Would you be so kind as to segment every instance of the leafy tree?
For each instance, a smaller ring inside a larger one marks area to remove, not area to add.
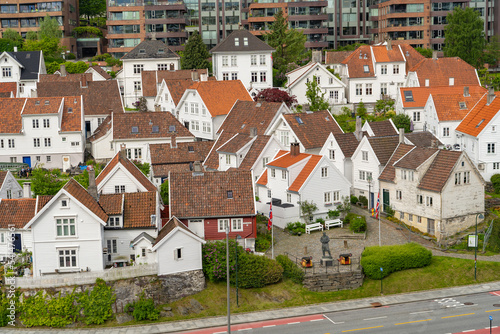
[[[132,103],[135,108],[139,111],[142,112],[146,112],[148,111],[147,102],[146,98],[142,97],[140,97],[137,102]]]
[[[168,180],[166,180],[161,184],[160,189],[160,195],[162,199],[164,204],[167,205],[169,204],[169,184]]]
[[[337,48],[336,51],[353,51],[362,46],[367,45],[363,43],[354,43],[352,44],[340,47]]]
[[[448,14],[447,19],[448,24],[445,27],[445,41],[443,50],[446,57],[459,57],[474,67],[479,68],[481,64],[481,57],[486,44],[484,29],[484,23],[480,16],[480,13],[469,7],[465,8],[465,10],[460,7],[455,7],[453,12]]]
[[[104,0],[80,0],[79,3],[79,7],[80,15],[82,16],[86,16],[88,20],[89,19],[98,16],[104,16],[106,12],[106,1]]]
[[[297,103],[296,95],[291,95],[287,92],[281,89],[277,88],[268,88],[263,90],[262,90],[255,96],[254,100],[257,101],[261,99],[267,102],[283,102],[289,107]]]
[[[317,205],[313,202],[308,202],[307,200],[300,203],[300,207],[302,214],[307,222],[312,223],[312,221],[311,217],[313,216],[314,212],[318,210],[318,209]]]
[[[38,30],[40,40],[49,39],[57,39],[59,40],[62,36],[62,32],[59,25],[58,21],[47,14],[44,18],[40,20],[39,27],[39,32]]]
[[[411,131],[411,120],[409,116],[405,114],[400,114],[396,115],[392,118],[393,122],[397,129],[404,128],[405,133],[410,133]]]
[[[147,177],[149,175],[150,169],[150,164],[148,163],[142,162],[138,160],[132,160],[132,161],[141,172]]]
[[[1,40],[0,38],[0,52],[4,52],[5,51],[10,52],[14,51],[14,47],[17,46],[19,47],[21,45],[9,39],[2,38]]]
[[[103,33],[102,32],[99,28],[90,26],[82,26],[80,27],[75,27],[72,32],[72,33],[75,38],[80,37],[103,37]]]
[[[10,28],[9,28],[2,33],[2,37],[3,39],[7,39],[19,43],[19,45],[21,44],[23,39],[22,38],[20,34],[16,31]]]
[[[498,73],[491,73],[485,68],[478,70],[479,77],[481,82],[481,85],[487,87],[485,86],[492,87],[496,91],[500,90],[500,74]]]
[[[26,40],[28,40],[33,41],[38,39],[38,35],[36,31],[28,31],[26,35]]]
[[[268,44],[276,50],[273,54],[273,67],[278,70],[279,73],[285,73],[286,67],[289,63],[298,62],[305,56],[305,47],[306,37],[300,30],[290,29],[288,28],[288,24],[282,10],[279,10],[274,16],[274,21],[270,27],[270,32],[265,35],[265,39]]]
[[[49,170],[42,168],[37,168],[32,170],[31,180],[32,188],[35,196],[42,195],[54,195],[65,185],[66,181],[61,179],[61,173],[59,169]]]
[[[308,100],[310,105],[309,110],[314,111],[325,110],[329,108],[329,104],[325,97],[326,92],[322,91],[317,82],[317,77],[313,75],[313,80],[306,83],[307,90],[306,91],[306,96]]]
[[[356,111],[356,115],[360,117],[362,119],[366,119],[367,115],[367,109],[364,104],[363,101],[360,101],[357,107]]]
[[[428,48],[416,47],[415,50],[425,57],[428,58],[432,58],[432,56],[433,50]]]
[[[377,100],[375,104],[375,111],[381,113],[385,113],[390,110],[392,110],[395,102],[393,99],[380,99],[382,100]]]
[[[82,61],[77,61],[79,62],[65,62],[63,63],[65,66],[68,73],[83,73],[89,68],[88,64]],[[61,63],[57,62],[52,62],[47,64],[46,69],[48,74],[52,74],[56,71],[60,69],[60,67]]]
[[[189,38],[185,46],[185,49],[182,55],[181,60],[181,69],[206,69],[211,67],[209,61],[207,60],[210,56],[206,46],[203,41],[199,33],[196,30]]]
[[[85,171],[81,174],[77,175],[76,174],[73,178],[81,185],[86,189],[88,189],[89,181],[89,175],[87,170],[83,170]],[[94,167],[95,175],[96,179],[102,170],[103,166],[99,164],[94,164],[93,167]]]
[[[493,36],[490,41],[490,42],[487,43],[486,48],[483,54],[483,62],[489,64],[489,65],[494,67],[500,59],[500,37],[498,36]]]
[[[60,58],[60,55],[64,50],[59,43],[59,39],[52,38],[54,39],[32,40],[25,39],[23,47],[23,51],[38,51],[43,50],[44,57],[47,63],[48,58]]]

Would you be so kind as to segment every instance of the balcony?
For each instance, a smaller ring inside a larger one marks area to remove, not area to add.
[[[185,4],[181,1],[169,1],[147,0],[109,0],[108,3],[108,7],[122,7],[145,6],[163,6],[168,5],[170,6],[181,5],[185,7]]]

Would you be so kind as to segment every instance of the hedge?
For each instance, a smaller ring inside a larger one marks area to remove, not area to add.
[[[354,219],[358,217],[360,217],[360,215],[353,213],[348,213],[345,217],[343,221],[345,225],[346,224],[349,224]]]
[[[350,220],[349,229],[354,232],[357,233],[361,233],[366,231],[367,227],[367,225],[366,220],[364,216],[358,216],[360,217],[355,217]]]
[[[238,263],[238,286],[242,288],[258,288],[279,282],[282,278],[283,274],[283,268],[279,263],[264,256],[243,253],[243,254],[239,256]]]
[[[276,260],[282,267],[284,271],[283,272],[283,277],[289,279],[293,282],[298,284],[302,284],[304,277],[304,272],[290,259],[287,256],[283,255],[277,255]]]
[[[403,245],[381,246],[374,246],[366,248],[362,253],[361,262],[365,275],[371,279],[380,279],[394,272],[408,269],[425,267],[431,263],[432,256],[432,252],[419,244],[413,243]],[[384,268],[381,273],[380,268]]]

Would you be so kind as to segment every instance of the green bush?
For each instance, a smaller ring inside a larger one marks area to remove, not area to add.
[[[288,223],[285,228],[287,230],[293,235],[297,235],[300,231],[301,234],[305,234],[305,229],[306,223],[296,222],[294,223]]]
[[[351,194],[350,199],[351,204],[356,204],[358,202],[358,198],[356,196],[352,195]]]
[[[391,206],[389,206],[385,208],[385,212],[388,218],[389,217],[394,217],[395,211],[396,210],[393,210]]]
[[[316,223],[320,223],[324,225],[325,221],[323,218],[317,218],[316,221]]]
[[[360,216],[356,215],[358,214],[352,213],[348,213],[345,217],[343,221],[345,225],[346,224],[349,224],[354,219]]]
[[[132,315],[136,321],[147,320],[158,320],[160,315],[160,311],[156,308],[152,299],[146,299],[143,292],[138,301],[131,304],[127,304],[125,308],[129,314],[133,308]]]
[[[225,281],[227,276],[226,273],[226,241],[216,241],[214,242],[207,242],[202,249],[203,271],[206,277],[212,282]],[[236,262],[235,249],[237,249],[238,257],[241,257],[245,252],[241,246],[236,246],[236,241],[233,239],[229,241],[229,252],[230,256],[229,261],[230,272],[234,273],[236,268],[235,264]]]
[[[339,217],[340,213],[338,210],[329,210],[327,214],[328,218],[330,219],[334,219],[338,217]]]
[[[362,206],[367,206],[368,204],[368,199],[364,196],[360,195],[362,196],[359,196],[359,202],[360,202],[364,205]]]
[[[73,292],[62,297],[60,292],[57,296],[49,297],[46,293],[45,296],[41,290],[34,295],[27,297],[20,308],[20,319],[26,327],[40,326],[59,327],[63,327],[72,323],[75,322],[79,314],[80,307],[75,302],[75,293]]]
[[[264,252],[268,250],[271,246],[271,236],[268,237],[267,234],[258,234],[256,239],[255,242],[255,250],[258,252]]]
[[[273,284],[278,282],[282,279],[283,273],[283,267],[276,261],[263,256],[244,253],[238,257],[238,285],[242,288],[259,288],[269,284]]]
[[[361,233],[366,231],[367,226],[366,221],[364,216],[359,216],[361,217],[356,217],[351,220],[349,225],[349,229],[354,232],[357,233]]]
[[[493,175],[492,175],[490,180],[494,188],[495,193],[500,193],[500,174],[495,174]]]
[[[493,252],[499,253],[500,251],[500,221],[496,218],[493,223],[494,225],[490,236],[488,240],[487,249]]]
[[[413,243],[403,245],[383,246],[374,246],[366,248],[362,253],[361,262],[365,275],[371,279],[380,279],[394,272],[408,269],[425,267],[431,263],[432,256],[432,252],[419,244]],[[384,268],[381,273],[380,268]]]
[[[289,279],[293,282],[298,284],[302,284],[304,277],[304,271],[303,271],[290,259],[287,256],[283,255],[279,255],[276,257],[276,261],[282,266],[283,270],[283,277]]]
[[[83,309],[84,321],[86,325],[95,324],[101,324],[113,317],[112,306],[116,299],[116,296],[111,287],[107,286],[105,281],[99,278],[98,278],[94,287],[90,293],[87,291],[82,292],[78,300]]]

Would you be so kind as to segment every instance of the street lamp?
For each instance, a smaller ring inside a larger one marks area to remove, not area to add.
[[[476,281],[477,279],[477,250],[479,238],[478,237],[477,226],[477,222],[478,216],[480,219],[484,219],[484,215],[481,213],[477,213],[479,214],[476,214],[475,235],[475,239],[476,237],[475,244],[475,273],[474,275]]]
[[[236,299],[237,307],[239,307],[239,303],[238,288],[238,240],[242,239],[243,238],[239,235],[236,235],[235,249],[236,263],[236,270],[235,274],[236,278]]]
[[[368,175],[367,179],[369,187],[368,202],[368,210],[371,210],[372,206],[371,199],[371,190],[372,176],[370,175]]]
[[[231,333],[230,314],[230,284],[229,263],[229,218],[226,222],[226,263],[227,287],[227,326],[228,328],[227,333],[229,334]]]

